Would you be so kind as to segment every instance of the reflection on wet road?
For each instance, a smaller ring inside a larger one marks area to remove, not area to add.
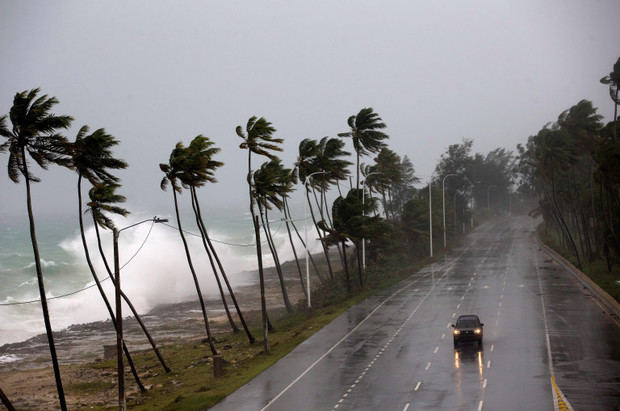
[[[457,410],[551,410],[564,399],[576,410],[613,410],[620,402],[620,329],[581,288],[569,273],[553,263],[539,248],[535,240],[533,223],[527,216],[483,225],[468,237],[463,247],[444,259],[416,273],[396,286],[353,307],[272,367],[220,403],[215,410],[378,410],[417,410],[434,409]],[[453,347],[451,326],[461,314],[477,314],[484,324],[484,344],[466,343]]]

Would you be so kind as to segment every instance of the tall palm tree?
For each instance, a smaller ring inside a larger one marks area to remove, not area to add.
[[[67,139],[58,132],[60,130],[69,128],[73,119],[69,116],[57,116],[49,111],[59,102],[55,97],[41,96],[37,98],[40,89],[27,90],[16,94],[9,115],[12,125],[12,129],[7,128],[6,121],[7,116],[0,117],[0,135],[8,140],[0,146],[1,151],[9,150],[8,175],[13,182],[18,183],[21,175],[26,183],[26,199],[31,239],[44,321],[61,409],[66,411],[66,404],[56,352],[45,291],[44,282],[33,214],[30,183],[41,181],[33,175],[29,167],[28,156],[45,170],[49,164],[68,165],[67,148]]]
[[[125,216],[130,212],[116,204],[126,201],[124,196],[116,194],[115,190],[121,186],[119,184],[102,182],[94,185],[89,191],[89,200],[86,211],[91,213],[92,219],[96,234],[99,252],[107,272],[112,281],[116,284],[116,279],[103,250],[99,228],[114,230],[114,223],[105,213],[110,213],[118,215]],[[121,288],[120,295],[127,304],[150,344],[155,354],[166,373],[170,373],[170,368],[168,367],[155,342],[134,305]],[[116,324],[114,318],[112,323]]]
[[[220,259],[212,243],[203,219],[199,202],[196,192],[196,188],[200,187],[209,182],[214,183],[217,181],[213,175],[215,170],[224,164],[211,158],[220,151],[219,148],[213,147],[214,143],[206,137],[199,135],[192,140],[187,150],[190,157],[183,175],[185,184],[189,185],[192,198],[192,204],[196,219],[213,272],[216,279],[222,300],[230,323],[233,330],[238,330],[230,315],[222,286],[213,259],[215,259],[221,275],[225,283],[238,315],[250,343],[253,344],[255,340],[248,327],[233,290]]]
[[[180,183],[180,178],[184,172],[184,162],[188,161],[186,150],[180,141],[171,153],[168,163],[160,163],[160,170],[165,174],[160,184],[160,188],[165,191],[169,184],[172,189],[174,203],[178,229],[184,246],[186,256],[200,303],[208,341],[212,354],[217,355],[210,329],[208,319],[206,308],[196,272],[193,265],[186,238],[183,232],[178,205],[177,193],[181,193],[182,189]]]
[[[278,210],[282,210],[284,206],[283,197],[288,195],[292,190],[291,170],[284,168],[280,160],[276,159],[262,164],[260,168],[253,174],[254,184],[254,194],[256,198],[260,216],[263,223],[263,229],[273,258],[280,283],[285,306],[288,312],[292,312],[293,308],[288,297],[277,249],[270,229],[268,215],[268,210],[271,209],[271,205],[275,206]]]
[[[240,126],[236,126],[236,134],[244,140],[240,145],[241,149],[248,150],[248,169],[247,180],[249,193],[250,211],[254,227],[257,249],[257,256],[259,268],[259,276],[261,295],[261,305],[263,328],[264,344],[265,352],[269,354],[268,332],[269,325],[264,292],[264,276],[262,262],[262,257],[260,247],[260,237],[259,222],[254,209],[254,198],[252,184],[252,170],[251,161],[252,153],[268,157],[271,161],[278,158],[271,151],[283,151],[279,144],[283,143],[283,139],[273,137],[276,130],[269,121],[262,117],[258,118],[254,116],[248,120],[245,130]]]
[[[122,169],[127,167],[126,162],[112,157],[111,148],[119,142],[112,136],[106,133],[104,129],[99,129],[88,135],[89,126],[82,126],[79,131],[74,142],[68,146],[71,159],[71,166],[78,174],[77,186],[78,202],[78,214],[81,238],[87,264],[114,326],[116,329],[117,323],[113,310],[103,289],[92,262],[86,240],[82,212],[83,208],[82,193],[82,179],[86,178],[91,184],[115,183],[119,180],[106,169]],[[135,380],[142,391],[145,391],[135,368],[131,354],[123,341],[123,348]]]
[[[357,173],[357,179],[356,188],[359,189],[360,160],[360,156],[379,152],[384,145],[383,140],[390,137],[380,130],[385,128],[386,126],[382,121],[378,114],[374,112],[371,107],[361,109],[357,115],[353,115],[348,118],[347,122],[350,128],[350,131],[339,133],[338,137],[347,137],[352,138],[353,144],[357,159],[356,165]]]
[[[308,185],[312,188],[318,182],[313,178],[309,181],[305,180],[313,174],[320,177],[324,174],[317,174],[324,171],[320,167],[320,163],[318,159],[320,149],[319,144],[316,140],[309,139],[305,139],[300,142],[297,160],[295,164],[295,170],[304,187],[306,198],[313,223],[317,232],[318,237],[321,242],[325,259],[328,269],[330,279],[334,279],[334,275],[329,254],[329,245],[338,243],[330,243],[323,241],[324,235],[319,227],[317,219],[314,212],[310,198],[310,189]]]

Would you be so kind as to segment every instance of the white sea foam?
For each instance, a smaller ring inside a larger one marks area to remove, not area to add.
[[[8,354],[4,355],[0,355],[0,364],[7,363],[9,363],[21,360],[22,358],[12,354]]]
[[[56,262],[52,260],[48,261],[43,258],[41,258],[41,263],[42,267],[52,267],[57,265],[57,263]],[[23,268],[28,269],[32,268],[35,266],[35,262],[31,262]]]

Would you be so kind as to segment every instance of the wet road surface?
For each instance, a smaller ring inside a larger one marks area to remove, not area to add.
[[[508,410],[561,410],[564,399],[573,410],[620,410],[620,324],[605,313],[574,277],[540,249],[535,239],[533,221],[527,217],[512,217],[485,224],[468,236],[463,246],[444,259],[418,272],[394,287],[350,309],[259,376],[215,406],[214,410]],[[460,314],[478,314],[484,324],[484,339],[481,347],[475,343],[453,346],[451,325]]]

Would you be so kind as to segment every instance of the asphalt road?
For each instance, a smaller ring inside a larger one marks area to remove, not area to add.
[[[480,227],[466,238],[465,244],[443,260],[418,272],[394,287],[350,309],[259,376],[223,400],[214,410],[494,410],[620,410],[620,324],[607,315],[571,274],[556,264],[537,246],[533,221],[527,217],[507,217]],[[484,325],[484,345],[471,344],[454,349],[451,325],[459,314],[479,314]]]

